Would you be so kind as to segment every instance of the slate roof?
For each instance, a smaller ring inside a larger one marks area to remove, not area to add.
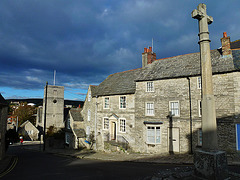
[[[236,41],[230,43],[231,50],[232,49],[236,49],[240,48],[240,40],[236,40]]]
[[[86,136],[86,134],[85,130],[81,128],[76,128],[74,125],[73,130],[75,133],[77,137],[81,138],[85,138]]]
[[[155,61],[151,64],[147,65],[146,67],[128,71],[117,73],[110,75],[98,86],[94,86],[94,96],[98,95],[99,96],[119,95],[128,94],[134,94],[136,89],[136,81],[150,81],[155,80],[177,78],[195,76],[200,76],[200,53],[193,53],[166,58]],[[232,50],[233,57],[222,57],[221,49],[211,50],[212,66],[213,74],[224,73],[236,71],[240,71],[240,49],[236,49],[240,47],[240,41],[236,41],[236,43],[231,43],[231,47],[237,48],[234,50]]]
[[[82,118],[81,112],[82,108],[72,108],[71,110],[70,108],[70,113],[73,119],[73,121],[83,121],[83,116]]]
[[[97,88],[96,94],[99,96],[112,95],[131,94],[135,93],[135,80],[139,75],[141,71],[141,69],[136,69],[134,70],[126,71],[118,73],[113,74],[108,76]]]
[[[137,79],[136,77],[136,81],[147,81],[165,79],[185,77],[194,76],[199,76],[200,74],[200,53],[191,53],[193,54],[189,54],[177,56],[169,58],[161,59],[154,62],[142,70],[141,74]],[[213,74],[222,73],[228,72],[239,71],[240,65],[240,55],[239,57],[240,50],[234,50],[232,51],[233,57],[222,57],[221,53],[221,49],[219,50],[211,50],[212,68]]]
[[[39,130],[28,120],[26,121],[20,125],[20,128],[22,128],[27,124],[29,123],[35,130],[39,132]]]
[[[92,98],[93,97],[97,95],[97,90],[98,86],[92,85],[90,85],[92,94]]]

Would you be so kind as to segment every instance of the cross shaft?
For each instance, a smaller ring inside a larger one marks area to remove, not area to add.
[[[207,15],[206,10],[206,5],[204,4],[199,4],[197,8],[197,10],[193,10],[192,13],[192,18],[197,19],[199,23],[199,39],[200,51],[201,67],[202,89],[202,127],[203,137],[202,148],[206,150],[214,150],[218,149],[217,136],[216,115],[214,95],[213,94],[212,71],[211,59],[210,48],[210,41],[209,37],[208,24],[210,24],[214,21],[212,17]]]

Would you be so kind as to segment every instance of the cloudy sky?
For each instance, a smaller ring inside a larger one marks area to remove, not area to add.
[[[211,43],[211,49],[215,49],[221,46],[220,41],[223,32],[226,31],[233,41],[240,39],[240,10],[239,12],[240,2],[236,0],[220,1],[176,0],[0,0],[0,92],[6,99],[13,98],[43,98],[43,90],[47,80],[52,85],[54,70],[56,70],[56,85],[65,86],[65,98],[75,100],[84,100],[87,89],[90,84],[97,85],[105,79],[110,74],[127,70],[141,67],[141,54],[145,47],[151,46],[153,37],[154,46],[154,50],[157,54],[157,59],[195,52],[199,52],[198,41],[198,24],[197,20],[191,18],[191,14],[192,10],[196,9],[199,3],[205,3],[207,6],[208,15],[213,16],[214,22],[209,26]]]

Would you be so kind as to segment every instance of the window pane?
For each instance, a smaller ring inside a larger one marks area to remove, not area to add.
[[[147,92],[152,92],[153,90],[153,82],[147,82]]]
[[[124,96],[122,97],[120,97],[120,108],[126,108],[126,97]]]
[[[147,103],[146,106],[146,114],[149,115],[154,115],[154,104],[152,103]]]
[[[154,127],[148,127],[147,134],[147,142],[150,143],[155,143],[155,132]]]
[[[108,118],[104,118],[104,129],[109,129],[109,119]]]
[[[120,130],[121,132],[125,132],[126,128],[126,123],[125,119],[120,119]]]
[[[202,129],[198,129],[198,145],[202,146]]]
[[[160,127],[156,127],[156,143],[160,143]]]
[[[171,111],[173,115],[179,115],[179,102],[170,102]]]
[[[105,98],[105,103],[104,108],[109,108],[109,98]]]

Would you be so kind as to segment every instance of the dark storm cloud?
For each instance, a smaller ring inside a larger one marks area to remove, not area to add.
[[[0,6],[0,86],[10,87],[24,89],[39,89],[43,87],[46,81],[52,82],[53,76],[53,70],[57,69],[57,79],[58,85],[63,85],[69,88],[78,88],[87,89],[89,84],[98,84],[102,81],[109,75],[113,73],[141,67],[141,54],[144,47],[151,46],[151,40],[154,39],[154,50],[157,54],[157,58],[160,58],[198,51],[198,33],[197,20],[191,19],[191,11],[196,8],[199,2],[187,0],[180,1],[176,0],[163,1],[155,0],[150,1],[146,0],[119,1],[115,0],[97,0],[81,1],[71,0],[67,1],[63,0],[51,0],[47,1],[33,0],[10,0],[1,0]],[[239,38],[239,25],[238,21],[240,14],[237,8],[238,2],[229,0],[226,7],[225,2],[206,2],[209,15],[214,16],[214,23],[210,26],[211,48],[218,48],[220,45],[220,39],[223,31],[227,31],[231,37],[231,41]]]

